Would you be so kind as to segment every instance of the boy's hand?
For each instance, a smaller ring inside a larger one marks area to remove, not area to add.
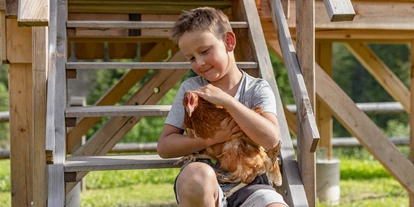
[[[212,141],[211,145],[224,142],[237,137],[241,136],[243,132],[241,130],[237,124],[232,118],[228,117],[223,120],[220,125],[221,126],[221,130],[220,130],[216,133],[214,138],[210,140]]]
[[[219,88],[211,84],[209,84],[200,88],[195,91],[194,92],[201,97],[210,102],[219,106],[223,106],[227,103],[228,103],[229,98],[234,98],[230,96],[230,95],[223,91]]]

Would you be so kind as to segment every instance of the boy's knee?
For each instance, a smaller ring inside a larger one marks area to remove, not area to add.
[[[199,162],[194,162],[189,164],[183,169],[178,178],[177,183],[177,187],[180,195],[190,194],[194,195],[195,194],[202,194],[206,192],[210,192],[217,191],[218,186],[217,184],[216,175],[213,169],[209,165]]]

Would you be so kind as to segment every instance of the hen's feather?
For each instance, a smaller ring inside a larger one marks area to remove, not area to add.
[[[257,175],[267,173],[269,178],[273,181],[275,185],[280,186],[282,181],[277,160],[280,145],[274,149],[266,151],[263,147],[259,146],[244,133],[240,136],[231,140],[208,147],[200,152],[200,154],[206,155],[218,161],[221,169],[230,173],[230,176],[219,175],[220,180],[226,182],[237,182],[248,183],[252,182]],[[197,137],[205,139],[210,139],[214,138],[216,133],[221,129],[221,122],[227,117],[231,116],[224,107],[217,106],[199,97],[194,93],[189,91],[184,94],[183,104],[186,109],[183,126],[189,137],[193,138]],[[261,107],[257,107],[253,110],[259,114],[263,113]]]

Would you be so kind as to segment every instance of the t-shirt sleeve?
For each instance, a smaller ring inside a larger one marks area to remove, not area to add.
[[[270,86],[267,82],[263,80],[258,83],[255,88],[252,99],[253,103],[253,107],[259,106],[263,106],[262,107],[263,112],[269,112],[273,113],[277,116],[276,100],[273,91]]]
[[[182,102],[185,91],[184,87],[185,86],[181,85],[176,95],[171,108],[170,112],[169,112],[165,122],[165,124],[168,124],[174,126],[178,128],[183,129],[184,113],[184,108]]]

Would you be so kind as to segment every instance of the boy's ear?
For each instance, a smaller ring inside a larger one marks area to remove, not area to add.
[[[236,38],[234,33],[232,32],[227,32],[225,35],[225,39],[226,49],[228,52],[232,52],[234,49],[236,45]]]

